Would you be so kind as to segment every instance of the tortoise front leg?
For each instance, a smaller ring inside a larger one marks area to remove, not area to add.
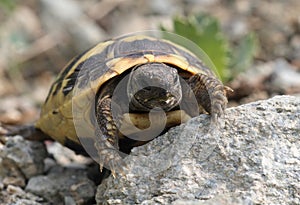
[[[124,173],[125,164],[122,158],[119,154],[118,139],[118,132],[117,128],[116,123],[113,118],[111,111],[111,100],[110,96],[106,96],[98,100],[96,107],[96,117],[98,124],[95,132],[96,132],[95,146],[98,152],[99,158],[100,170],[102,171],[104,165],[108,166],[114,176],[116,172],[120,173]]]
[[[223,85],[220,81],[215,78],[210,77],[204,74],[198,73],[189,78],[188,83],[190,86],[198,102],[198,105],[211,115],[214,122],[216,122],[218,117],[223,117],[226,106],[228,101],[227,102],[226,92],[228,91],[232,91],[232,89]]]

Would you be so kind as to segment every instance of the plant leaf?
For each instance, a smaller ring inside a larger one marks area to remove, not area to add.
[[[224,82],[228,77],[228,73],[226,69],[228,67],[229,61],[228,55],[229,49],[227,41],[222,34],[218,21],[214,18],[207,15],[201,15],[184,19],[178,17],[174,18],[173,25],[175,33],[188,39],[192,41],[199,47],[204,51],[204,54],[199,54],[201,59],[210,67],[217,73]],[[206,55],[210,57],[208,59]]]
[[[173,32],[194,42],[197,46],[191,46],[191,44],[185,43],[181,43],[179,38],[166,34],[166,38],[185,47],[193,52],[209,67],[218,75],[223,82],[226,82],[233,79],[237,74],[243,71],[251,65],[259,44],[255,35],[251,34],[247,35],[244,39],[243,38],[233,52],[230,46],[228,40],[223,34],[218,20],[210,15],[201,13],[201,14],[183,18],[184,17],[175,17],[173,20]],[[161,30],[166,31],[168,30],[161,26]],[[187,46],[183,44],[188,44]]]
[[[255,55],[258,50],[259,46],[257,36],[253,33],[249,33],[243,38],[242,38],[234,52],[232,58],[231,64],[230,66],[232,70],[232,72],[234,72],[233,76],[239,73],[244,71],[252,65],[252,62]]]

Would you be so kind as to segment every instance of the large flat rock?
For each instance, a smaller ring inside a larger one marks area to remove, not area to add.
[[[218,204],[300,204],[300,97],[278,96],[268,100],[255,102],[226,110],[226,116],[222,128],[212,127],[209,117],[204,115],[194,118],[186,123],[172,129],[162,136],[143,146],[133,149],[131,154],[125,159],[130,171],[123,177],[109,177],[99,186],[96,198],[98,204]]]

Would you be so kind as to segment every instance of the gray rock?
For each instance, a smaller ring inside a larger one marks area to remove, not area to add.
[[[95,184],[88,177],[88,169],[83,165],[82,168],[73,167],[65,168],[49,158],[46,158],[47,154],[46,148],[43,143],[39,142],[25,140],[20,136],[13,137],[7,137],[7,140],[4,145],[0,144],[0,204],[50,204],[86,204],[93,203],[96,189]],[[44,162],[49,164],[46,170],[44,164]],[[60,156],[65,157],[62,152]]]
[[[19,178],[27,179],[33,176],[43,173],[44,169],[44,160],[47,154],[46,149],[43,143],[39,142],[30,141],[24,140],[20,135],[15,137],[9,137],[5,145],[0,151],[0,178],[12,177],[12,180],[19,180],[15,177],[21,177]],[[19,183],[15,185],[20,185]]]
[[[300,93],[300,73],[296,71],[296,68],[291,65],[286,61],[282,59],[277,59],[274,63],[274,71],[272,74],[271,79],[271,83],[272,89],[276,91],[277,90],[285,91],[286,94],[291,89],[295,90],[294,93],[296,93],[296,91]]]
[[[176,10],[176,4],[173,3],[175,2],[168,0],[163,1],[157,0],[153,0],[151,1],[146,1],[142,3],[147,5],[146,6],[146,7],[149,13],[151,13],[163,15],[173,15]]]
[[[45,199],[53,204],[86,204],[94,200],[95,191],[96,189],[95,185],[87,176],[86,170],[80,169],[68,168],[64,168],[59,166],[52,169],[48,175],[44,175],[33,177],[30,179],[25,189],[27,191],[39,196],[43,196]]]
[[[46,205],[46,204],[43,198],[34,195],[34,194],[27,192],[26,192],[19,187],[11,185],[8,185],[5,190],[3,187],[0,187],[0,204],[19,205]]]
[[[79,52],[82,52],[82,50],[97,43],[106,38],[104,30],[99,27],[94,20],[89,18],[84,12],[82,7],[79,2],[72,0],[62,0],[58,1],[46,0],[41,1],[41,8],[42,22],[45,27],[50,31],[55,32],[55,37],[60,40],[61,43],[66,40],[63,40],[65,35],[71,34],[73,41],[73,43]]]
[[[117,176],[116,178],[110,177],[98,186],[96,198],[98,204],[240,204],[300,204],[300,98],[288,96],[280,96],[264,101],[260,101],[233,108],[227,109],[223,127],[217,128],[210,123],[210,118],[204,115],[194,118],[185,124],[172,129],[164,135],[143,146],[135,148],[126,159],[129,170],[124,177]]]
[[[300,93],[300,73],[296,71],[297,69],[289,63],[283,58],[277,58],[277,59],[258,65],[253,66],[250,70],[249,68],[245,73],[241,73],[236,79],[231,82],[231,87],[234,89],[237,96],[247,96],[247,98],[241,99],[243,103],[251,101],[252,102],[262,98],[266,99],[271,93],[272,95],[284,93],[291,94],[295,94]]]

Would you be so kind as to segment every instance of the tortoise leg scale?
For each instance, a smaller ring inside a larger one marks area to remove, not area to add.
[[[106,96],[99,99],[97,103],[96,110],[96,116],[98,125],[95,131],[96,133],[95,146],[98,152],[99,158],[100,170],[102,171],[104,165],[108,166],[115,177],[115,173],[123,173],[126,167],[124,162],[122,158],[119,154],[118,139],[118,132],[117,127],[113,119],[111,111],[111,100],[110,96]]]
[[[203,107],[209,114],[211,114],[213,122],[217,122],[217,118],[219,117],[223,117],[224,115],[224,111],[228,102],[226,96],[226,91],[232,91],[231,88],[224,86],[223,85],[220,81],[215,78],[199,73],[198,73],[189,78],[188,83],[190,86],[198,102],[199,106]]]

